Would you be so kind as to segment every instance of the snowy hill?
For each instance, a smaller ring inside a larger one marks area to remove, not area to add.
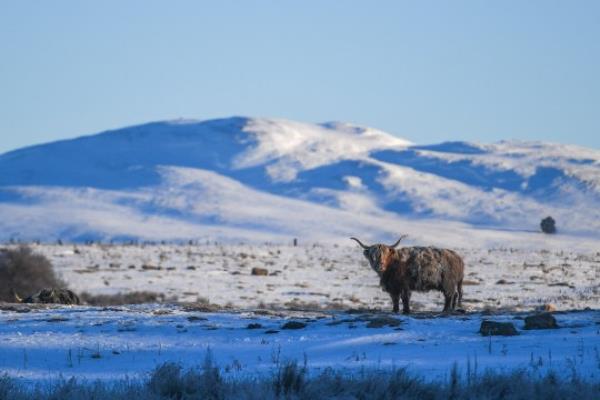
[[[565,237],[551,240],[562,242],[598,241],[600,229],[600,151],[548,143],[503,142],[487,145],[457,142],[420,146],[378,130],[339,123],[309,124],[282,120],[235,117],[201,122],[185,120],[152,123],[21,149],[0,155],[0,240],[16,239],[31,240],[137,239],[158,240],[208,239],[254,241],[279,241],[299,237],[305,241],[339,241],[355,234],[370,239],[395,237],[400,233],[409,233],[414,240],[453,245],[518,242],[541,243],[549,239],[536,233],[541,218],[552,214]]]

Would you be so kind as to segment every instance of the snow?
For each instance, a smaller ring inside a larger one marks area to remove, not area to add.
[[[264,119],[253,119],[243,129],[255,136],[258,144],[239,156],[234,162],[234,168],[245,168],[269,163],[267,170],[270,177],[275,181],[290,181],[296,178],[299,171],[312,169],[346,159],[366,157],[369,152],[374,150],[392,147],[406,147],[412,143],[373,129],[354,127],[348,124],[332,123],[319,125],[305,124],[286,120]]]
[[[207,240],[285,243],[296,237],[309,241],[339,242],[352,235],[384,240],[407,232],[420,242],[450,246],[524,246],[535,248],[549,246],[597,249],[600,236],[600,153],[596,150],[546,143],[501,142],[492,145],[455,142],[421,146],[375,129],[342,123],[311,124],[279,119],[234,117],[208,121],[179,120],[151,123],[79,138],[31,147],[0,154],[0,240],[69,240],[134,238],[144,240]],[[540,220],[548,215],[556,218],[560,239],[551,239],[537,234]]]
[[[243,309],[269,305],[280,307],[286,304],[297,304],[323,308],[342,308],[359,307],[389,310],[391,306],[389,295],[381,290],[378,278],[368,265],[359,246],[347,238],[345,245],[328,245],[300,242],[300,246],[266,244],[260,245],[237,244],[165,245],[33,245],[33,249],[49,258],[60,277],[75,291],[96,294],[110,294],[140,290],[148,290],[174,297],[179,301],[193,302],[200,298],[222,306],[228,305]],[[531,250],[512,248],[454,248],[465,260],[464,308],[469,311],[497,310],[528,311],[550,304],[563,311],[588,307],[596,309],[600,303],[600,254],[596,251]],[[440,311],[443,307],[443,296],[437,291],[426,293],[414,293],[411,306],[417,311]],[[265,277],[252,276],[251,270],[255,267],[266,268],[271,275]],[[156,270],[144,270],[143,264],[161,268]],[[409,236],[405,245],[416,244]],[[396,240],[390,237],[388,244]]]
[[[524,368],[539,372],[568,370],[599,380],[600,316],[600,151],[551,143],[506,141],[493,144],[452,142],[422,146],[378,130],[340,122],[312,124],[279,119],[234,117],[210,121],[180,120],[155,122],[12,151],[0,156],[0,241],[41,241],[30,247],[49,258],[58,274],[72,290],[98,295],[145,291],[163,293],[169,304],[96,308],[88,306],[42,307],[0,304],[0,371],[32,381],[74,376],[90,379],[138,378],[166,360],[189,366],[200,365],[209,348],[225,374],[267,374],[286,359],[306,360],[312,370],[405,367],[428,378],[444,377],[451,367],[508,370]],[[412,317],[389,315],[390,300],[350,235],[369,243],[393,243],[402,234],[409,234],[403,245],[434,245],[454,249],[465,258],[464,314],[440,316],[443,300],[439,292],[412,293]],[[523,331],[523,316],[552,304],[560,330]],[[519,336],[485,338],[476,333],[484,318],[515,323]],[[217,304],[230,312],[206,313],[187,309],[183,304],[191,302]],[[540,234],[538,222],[549,214],[557,220],[558,234]],[[378,316],[400,320],[398,327],[367,328],[368,320]],[[308,327],[293,331],[280,329],[287,320],[305,321]],[[254,266],[268,269],[268,276],[252,276]],[[357,314],[339,311],[353,308],[371,311]],[[260,330],[245,329],[249,322],[262,324]]]
[[[480,151],[454,152],[451,146],[440,145],[436,146],[424,146],[415,148],[419,155],[432,159],[444,160],[453,163],[468,162],[475,166],[482,166],[494,170],[515,172],[525,179],[529,178],[535,175],[539,168],[552,168],[562,172],[584,184],[596,194],[600,194],[600,173],[598,169],[600,162],[600,151],[577,146],[543,142],[503,141],[497,143],[484,145],[468,144],[471,148],[480,149]],[[451,151],[444,151],[448,146]]]
[[[600,310],[600,255],[599,251],[502,248],[456,248],[465,259],[464,314],[440,315],[444,300],[439,292],[412,293],[412,316],[390,314],[390,299],[378,285],[379,279],[367,264],[359,246],[351,245],[302,243],[298,246],[269,244],[196,244],[66,245],[30,244],[33,250],[49,258],[58,276],[74,291],[95,294],[125,293],[138,290],[155,291],[173,299],[166,303],[101,308],[88,306],[53,306],[0,303],[0,371],[31,383],[74,377],[90,381],[143,377],[163,362],[176,362],[187,368],[201,365],[209,350],[226,377],[269,375],[288,360],[306,361],[310,372],[317,373],[328,367],[347,372],[368,368],[378,369],[407,367],[410,373],[429,379],[445,379],[455,363],[461,372],[490,369],[502,373],[521,368],[542,375],[551,370],[594,380],[600,379]],[[555,306],[559,330],[524,330],[523,318],[546,304]],[[478,332],[482,319],[513,323],[520,335],[509,337],[482,337]],[[374,318],[398,319],[397,326],[367,327]],[[295,331],[281,328],[289,320],[305,322],[307,327]],[[206,304],[226,306],[221,312],[202,312]],[[253,267],[267,268],[269,276],[255,276],[250,273]],[[261,324],[259,329],[246,329],[249,323]]]
[[[348,314],[336,312],[322,313],[291,312],[269,315],[246,312],[217,313],[187,312],[176,306],[150,305],[103,309],[88,307],[61,307],[49,309],[35,309],[25,314],[4,309],[0,314],[0,369],[6,374],[32,381],[76,377],[92,380],[142,377],[160,363],[167,361],[176,362],[189,367],[201,364],[209,348],[225,376],[272,373],[279,363],[291,360],[306,361],[311,371],[316,372],[330,366],[342,370],[356,370],[362,367],[377,368],[408,367],[410,371],[432,379],[445,377],[455,362],[464,372],[469,366],[481,372],[492,367],[498,372],[521,368],[541,373],[551,369],[558,371],[574,370],[584,378],[598,379],[600,371],[596,361],[600,341],[597,325],[600,315],[597,311],[575,312],[556,315],[560,330],[523,330],[522,315],[485,316],[480,314],[446,317],[396,317],[401,321],[398,327],[367,328],[367,324],[372,315]],[[482,319],[514,322],[521,335],[510,337],[482,337],[477,333]],[[287,319],[307,322],[307,328],[296,330],[282,330],[281,326]],[[251,330],[246,328],[249,323],[259,323],[263,327]],[[279,331],[268,335],[267,330]]]
[[[226,177],[208,171],[169,168],[170,180],[164,185],[136,191],[108,191],[104,190],[38,187],[19,188],[15,190],[35,200],[30,204],[5,204],[0,207],[0,219],[3,229],[0,233],[5,239],[38,240],[49,242],[59,240],[99,240],[124,239],[189,241],[187,240],[261,243],[266,242],[289,243],[294,237],[304,241],[327,243],[343,243],[351,236],[360,236],[370,240],[392,240],[400,234],[408,233],[416,243],[453,247],[479,247],[512,246],[520,248],[598,249],[598,240],[595,236],[565,235],[546,235],[533,231],[499,230],[432,218],[413,219],[399,216],[377,209],[371,196],[343,192],[337,193],[339,202],[362,208],[355,211],[350,207],[346,210],[256,191]],[[372,208],[372,213],[360,212]]]

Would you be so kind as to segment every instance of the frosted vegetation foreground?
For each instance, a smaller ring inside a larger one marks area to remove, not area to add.
[[[59,276],[77,293],[86,292],[94,295],[147,291],[159,293],[171,301],[188,302],[205,302],[237,309],[274,308],[325,308],[329,309],[372,308],[391,310],[390,297],[380,289],[378,277],[370,268],[357,245],[340,246],[315,244],[306,246],[256,245],[151,245],[145,246],[107,245],[37,245],[34,250],[48,257]],[[558,310],[597,308],[600,303],[600,253],[557,250],[531,250],[501,248],[497,249],[457,249],[465,259],[464,308],[468,311],[497,310],[528,311],[551,304]],[[443,296],[436,291],[428,293],[413,293],[412,310],[439,312],[443,307]],[[252,275],[258,272],[267,275]]]
[[[280,365],[269,375],[259,378],[227,379],[208,357],[200,368],[184,369],[177,364],[166,363],[158,367],[144,381],[125,379],[110,383],[100,382],[93,383],[72,379],[67,381],[63,380],[45,386],[27,387],[9,377],[0,378],[0,393],[6,400],[49,400],[110,399],[114,400],[140,398],[149,400],[196,399],[307,399],[323,398],[332,399],[452,399],[466,398],[471,399],[521,399],[525,400],[572,399],[581,400],[596,399],[600,384],[581,379],[576,376],[566,377],[551,373],[541,376],[521,370],[505,374],[499,374],[488,371],[482,374],[472,370],[464,380],[456,367],[452,369],[447,379],[431,382],[410,374],[406,369],[364,371],[353,374],[342,373],[331,369],[315,374],[305,367],[292,362]]]

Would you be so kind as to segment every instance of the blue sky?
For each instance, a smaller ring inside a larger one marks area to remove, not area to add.
[[[376,127],[419,143],[459,140],[490,142],[503,139],[546,140],[600,148],[600,1],[416,1],[105,1],[4,1],[0,2],[0,152],[36,143],[83,135],[143,122],[181,117],[205,119],[235,115],[280,117],[309,122],[338,120]]]

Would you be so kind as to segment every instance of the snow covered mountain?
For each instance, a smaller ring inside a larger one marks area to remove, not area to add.
[[[185,120],[150,123],[78,138],[24,148],[0,155],[0,239],[53,240],[118,239],[167,240],[209,239],[255,241],[280,241],[298,237],[305,241],[345,240],[351,234],[371,239],[396,237],[399,233],[409,233],[414,240],[459,245],[474,244],[473,240],[507,243],[526,233],[528,242],[545,241],[537,233],[540,219],[551,214],[557,221],[558,229],[572,239],[598,240],[600,229],[600,151],[550,143],[504,142],[486,145],[458,142],[421,146],[377,130],[340,123],[309,124],[283,120],[236,117],[202,122]]]

